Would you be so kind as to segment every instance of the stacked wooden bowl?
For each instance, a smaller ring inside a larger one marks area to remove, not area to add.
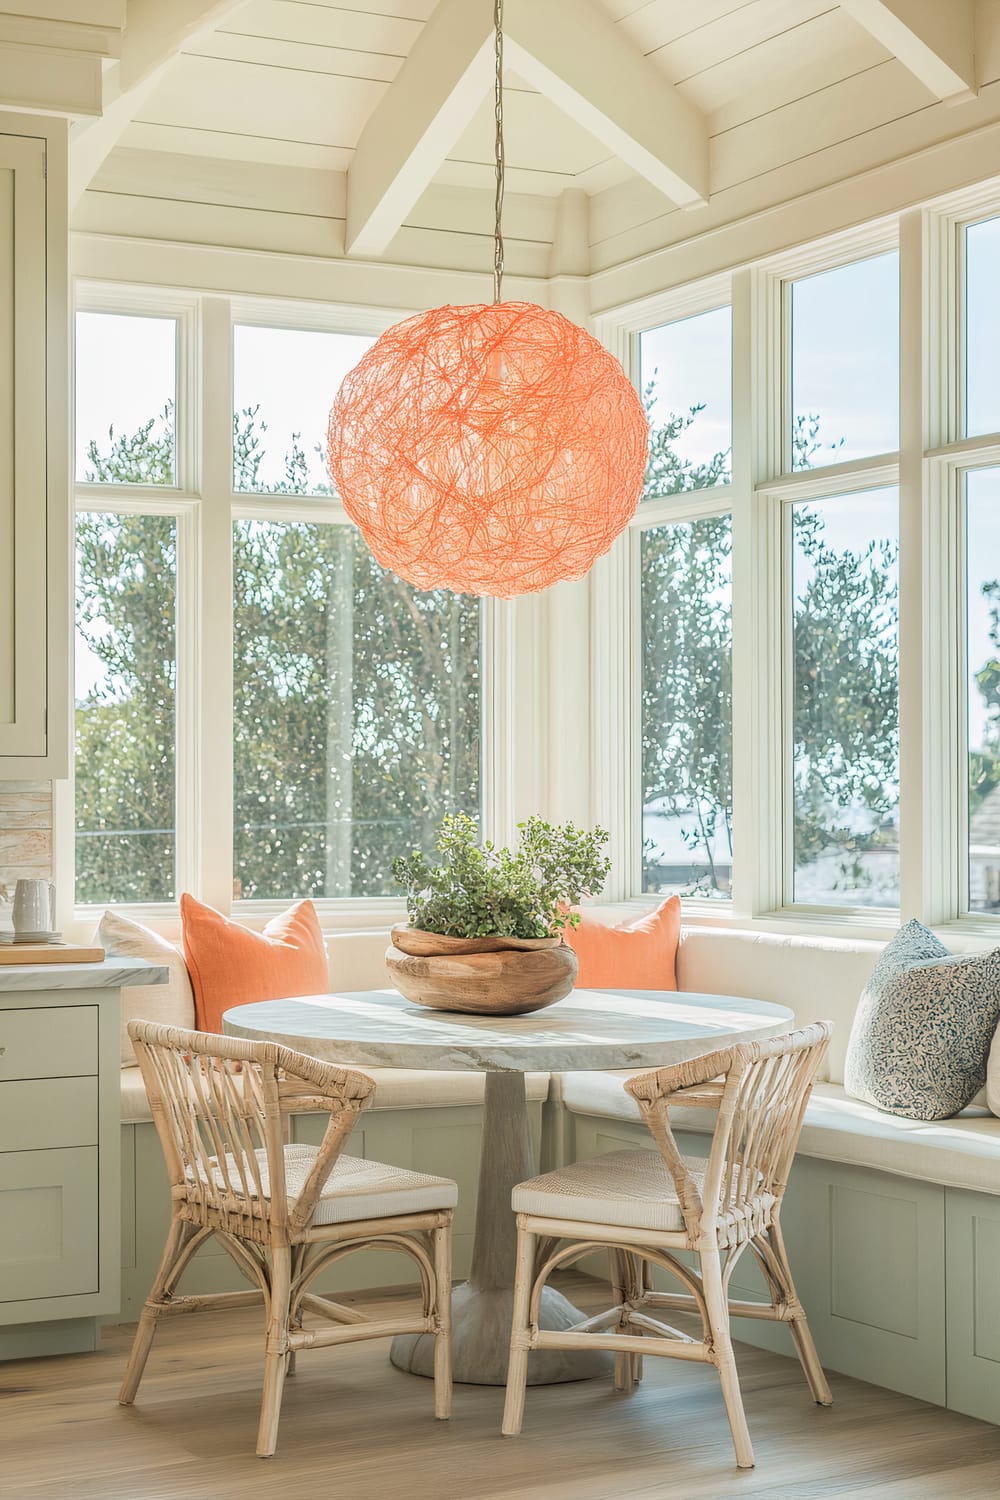
[[[479,938],[455,938],[399,924],[391,929],[392,943],[385,956],[390,981],[407,999],[431,1008],[483,1015],[518,1015],[538,1010],[568,995],[574,986],[578,965],[575,952],[557,936],[539,939],[522,939],[494,936]]]

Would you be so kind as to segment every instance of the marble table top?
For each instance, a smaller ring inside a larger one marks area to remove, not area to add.
[[[581,990],[540,1011],[524,1016],[488,1017],[433,1010],[408,1002],[397,991],[386,989],[251,1003],[228,1010],[222,1019],[225,1033],[243,1038],[272,1041],[326,1061],[372,1067],[472,1071],[562,1071],[665,1066],[741,1041],[758,1040],[782,1033],[794,1023],[793,1011],[777,1004],[734,997],[680,992]]]
[[[88,963],[39,963],[3,965],[0,969],[0,994],[28,991],[82,989],[109,989],[166,983],[170,977],[168,968],[143,959],[108,957],[101,961]]]

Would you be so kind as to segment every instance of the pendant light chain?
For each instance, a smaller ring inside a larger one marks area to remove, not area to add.
[[[502,231],[502,214],[504,195],[503,85],[503,0],[494,0],[495,58],[495,163],[496,189],[495,193],[494,262],[494,305],[501,301],[501,287],[504,265],[504,245]]]

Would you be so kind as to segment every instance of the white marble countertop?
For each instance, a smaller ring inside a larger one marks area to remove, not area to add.
[[[0,966],[0,995],[30,991],[97,988],[116,989],[126,986],[165,984],[170,976],[167,968],[142,959],[112,957],[96,963],[14,964]]]
[[[251,1003],[228,1010],[222,1019],[225,1033],[254,1040],[269,1040],[324,1060],[347,1065],[474,1071],[560,1071],[663,1066],[743,1041],[758,1040],[781,1033],[794,1023],[793,1011],[780,1005],[735,997],[675,992],[580,990],[540,1011],[524,1016],[493,1017],[437,1011],[409,1003],[396,991],[387,989]]]

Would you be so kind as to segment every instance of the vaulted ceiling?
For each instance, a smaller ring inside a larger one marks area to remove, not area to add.
[[[100,0],[9,0],[0,17],[0,53],[9,53],[15,12],[68,30],[67,16],[90,12],[110,38],[116,11],[124,16],[118,44],[103,49],[100,104],[77,112],[72,151],[78,229],[470,270],[489,268],[493,210],[492,0]],[[570,0],[505,0],[507,235],[509,268],[530,276],[599,269],[1000,120],[1000,0]]]

